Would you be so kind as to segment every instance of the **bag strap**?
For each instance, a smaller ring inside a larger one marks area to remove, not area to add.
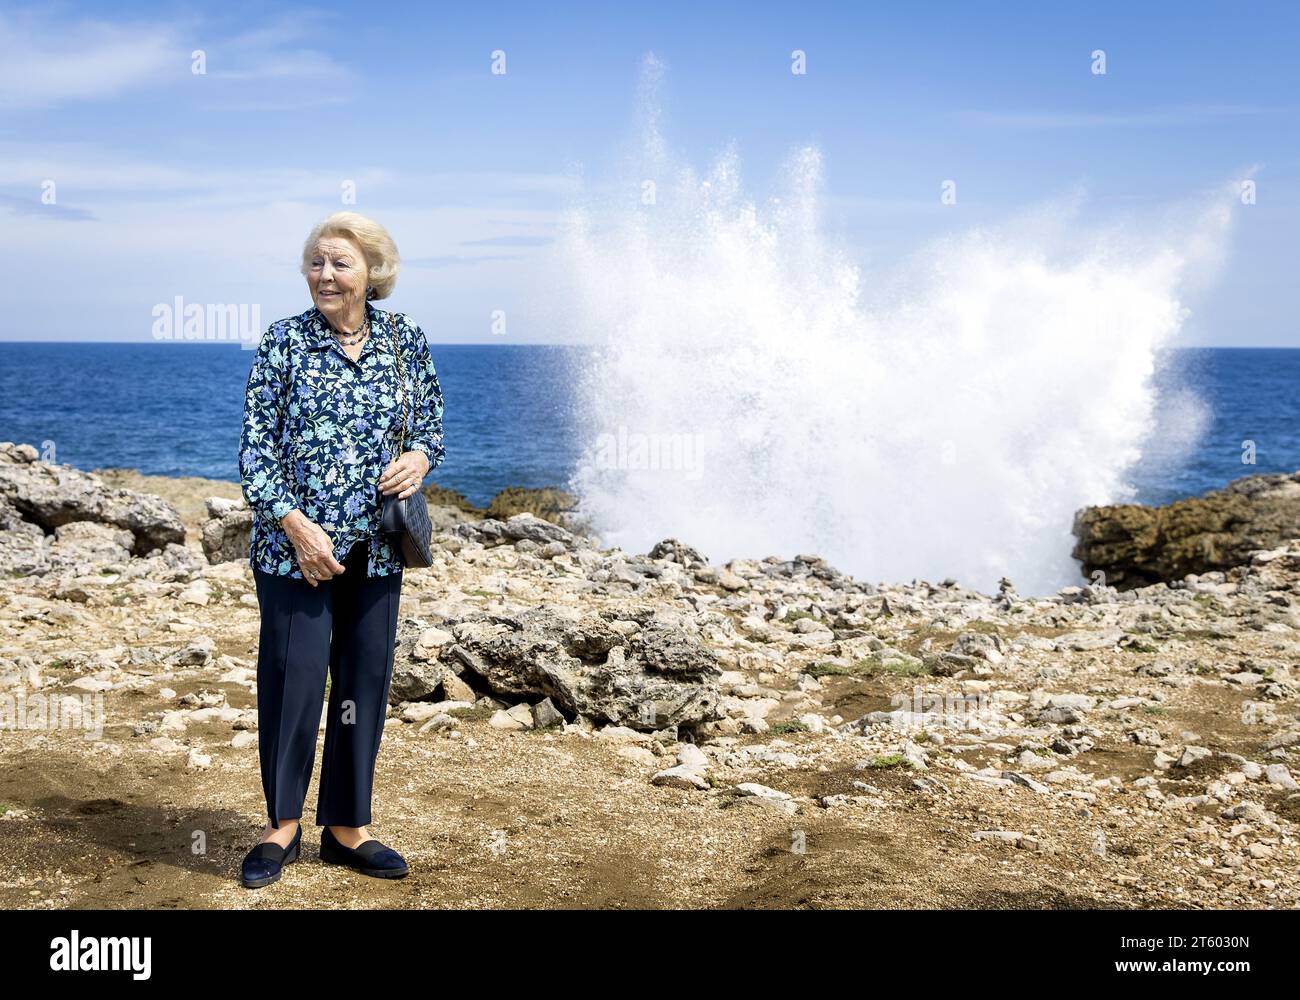
[[[400,348],[400,338],[398,334],[395,313],[389,312],[390,327],[399,382],[399,397],[402,405],[401,422],[399,430],[399,440],[396,458],[402,454],[408,413],[408,396],[404,368]]]
[[[282,429],[287,435],[288,409],[287,400],[291,398],[295,371],[294,362],[294,353],[291,336],[285,336],[284,341],[284,347],[286,358],[286,367],[283,389],[286,401],[284,409],[284,417],[285,425]],[[305,506],[297,493],[295,477],[285,474],[284,463],[284,455],[276,441],[277,461],[282,480],[301,511]]]

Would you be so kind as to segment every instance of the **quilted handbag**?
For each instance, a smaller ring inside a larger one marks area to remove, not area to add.
[[[405,567],[430,567],[433,561],[431,547],[432,526],[425,497],[422,491],[418,491],[401,500],[396,493],[384,496],[379,532],[393,548],[400,552]],[[390,314],[392,338],[399,381],[402,410],[398,444],[396,455],[402,454],[409,409],[408,394],[404,368],[401,358],[399,338],[395,321]]]

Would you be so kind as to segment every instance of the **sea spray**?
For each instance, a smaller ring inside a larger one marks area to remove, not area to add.
[[[790,158],[781,194],[760,204],[745,192],[736,151],[725,152],[704,175],[673,159],[661,136],[657,106],[644,111],[640,156],[612,199],[591,198],[571,211],[557,249],[575,285],[570,321],[599,346],[577,378],[576,396],[587,452],[570,485],[606,543],[640,553],[669,535],[702,549],[713,561],[815,552],[860,579],[888,582],[951,577],[989,592],[1007,575],[1022,595],[1045,594],[1083,579],[1071,554],[1073,513],[1083,506],[1132,499],[1129,472],[1158,424],[1154,366],[1187,314],[1179,295],[1188,267],[1221,247],[1230,214],[1222,198],[1166,230],[1084,225],[1080,197],[1030,210],[1005,225],[952,235],[921,250],[867,286],[862,271],[827,239],[821,220],[821,157],[810,147]]]

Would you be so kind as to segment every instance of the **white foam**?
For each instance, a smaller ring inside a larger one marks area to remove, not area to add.
[[[1190,266],[1220,253],[1231,213],[1225,197],[1170,216],[1164,224],[1088,225],[1086,202],[1075,195],[990,228],[941,239],[865,287],[862,271],[833,246],[820,223],[821,159],[815,148],[792,157],[780,197],[758,203],[744,192],[737,154],[726,152],[702,175],[673,159],[659,131],[657,106],[646,109],[641,154],[613,200],[590,199],[572,212],[558,248],[578,287],[570,322],[602,346],[576,387],[588,453],[571,484],[607,543],[640,552],[668,535],[695,545],[714,560],[814,552],[860,579],[894,581],[951,577],[990,592],[1008,575],[1022,594],[1045,594],[1082,579],[1071,554],[1073,514],[1082,506],[1131,499],[1127,476],[1159,422],[1153,377],[1160,350],[1172,343],[1187,313],[1180,298]],[[643,204],[644,180],[656,181],[654,204]],[[646,469],[656,445],[666,446],[666,460]],[[1199,428],[1175,443],[1192,448]]]

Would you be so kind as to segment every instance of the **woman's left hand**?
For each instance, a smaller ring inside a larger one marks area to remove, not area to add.
[[[423,451],[406,451],[389,464],[379,482],[380,489],[385,494],[397,493],[401,500],[418,491],[430,467],[428,458]]]

